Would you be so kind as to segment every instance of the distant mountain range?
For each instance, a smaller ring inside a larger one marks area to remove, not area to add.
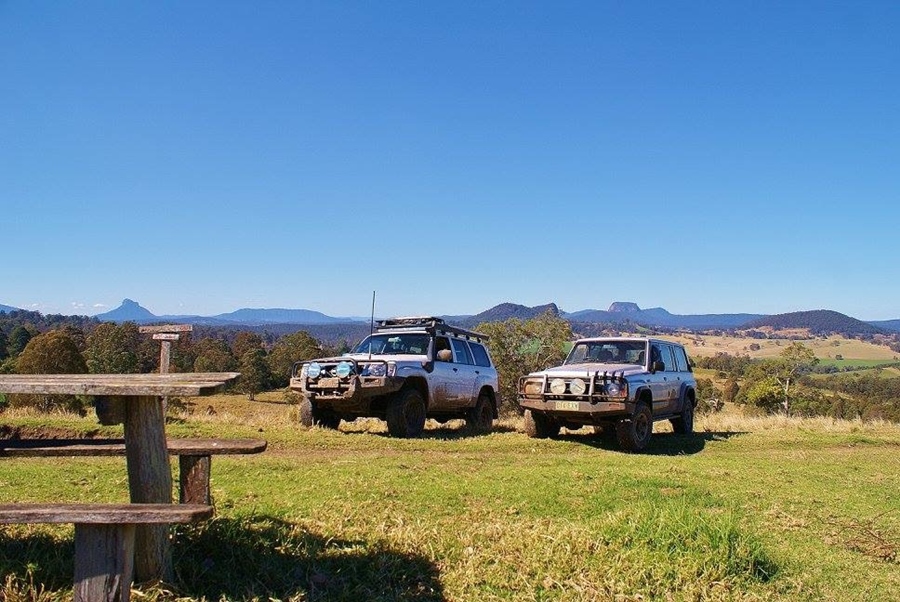
[[[101,321],[146,323],[166,321],[176,323],[188,323],[207,325],[239,325],[258,326],[270,324],[292,324],[313,325],[343,323],[357,321],[352,318],[331,317],[316,311],[301,309],[255,309],[245,308],[229,313],[212,316],[182,315],[169,315],[157,316],[131,299],[124,299],[119,308],[94,316]]]
[[[579,330],[578,325],[645,326],[652,328],[698,330],[807,329],[816,334],[837,333],[860,335],[900,332],[900,319],[894,320],[865,322],[831,310],[817,310],[775,315],[753,314],[712,314],[684,315],[672,314],[662,308],[641,309],[637,304],[630,302],[613,302],[607,310],[589,309],[563,313],[555,303],[531,307],[510,303],[503,303],[475,315],[441,316],[449,322],[471,328],[482,323],[515,319],[527,320],[549,312],[569,321]],[[211,316],[185,315],[156,315],[131,299],[125,299],[117,309],[95,316],[99,321],[122,322],[130,321],[140,324],[167,322],[211,326],[279,327],[272,330],[290,330],[289,326],[315,327],[317,331],[367,324],[368,320],[361,318],[329,316],[320,312],[303,309],[260,309],[244,308],[228,313]],[[18,311],[14,307],[0,305],[0,312]]]
[[[6,313],[14,311],[19,311],[19,309],[17,308],[1,304],[0,305],[0,313]]]

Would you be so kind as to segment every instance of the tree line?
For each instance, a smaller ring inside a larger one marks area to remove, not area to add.
[[[137,324],[131,323],[21,320],[22,316],[7,315],[0,322],[0,372],[24,374],[150,373],[159,371],[160,345],[149,335],[140,333]],[[287,387],[293,363],[343,350],[324,346],[304,330],[279,337],[273,341],[250,330],[210,335],[184,334],[172,344],[169,372],[241,372],[237,387],[252,399],[259,392]],[[60,407],[72,409],[81,402],[71,396],[11,396],[5,401],[13,405],[37,405],[45,409]]]
[[[776,358],[758,360],[724,353],[692,360],[698,367],[716,370],[718,385],[708,378],[698,378],[698,412],[714,411],[726,403],[734,403],[762,412],[900,421],[900,378],[886,376],[877,370],[851,376],[815,378],[818,362],[810,348],[795,340]],[[102,323],[92,318],[65,316],[44,316],[35,312],[0,313],[0,373],[147,373],[159,371],[159,343],[141,332],[134,323]],[[237,388],[251,399],[259,392],[286,388],[294,362],[343,353],[351,347],[349,339],[327,345],[305,330],[278,335],[247,330],[198,328],[172,345],[170,372],[241,372]],[[549,311],[535,318],[481,323],[474,328],[489,337],[488,346],[500,376],[501,411],[518,413],[516,394],[518,379],[528,373],[562,363],[574,334],[570,323]],[[79,403],[71,397],[48,396],[38,399],[11,396],[5,403],[36,405],[47,409]],[[614,335],[621,334],[607,329],[593,334]]]
[[[794,341],[775,358],[754,360],[746,356],[735,356],[725,353],[696,359],[696,366],[715,370],[719,379],[725,382],[721,388],[715,387],[709,378],[705,384],[715,397],[725,403],[736,403],[767,413],[782,413],[798,416],[828,416],[840,419],[886,420],[900,423],[900,377],[890,377],[880,368],[855,373],[820,377],[814,376],[823,373],[812,350],[800,342]]]

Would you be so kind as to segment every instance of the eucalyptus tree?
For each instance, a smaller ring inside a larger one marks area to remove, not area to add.
[[[52,330],[38,335],[31,339],[15,360],[15,371],[20,374],[83,374],[88,372],[88,367],[73,337],[63,330]],[[83,404],[74,395],[10,395],[9,400],[12,406],[21,405],[34,406],[43,411],[49,411],[55,408],[62,408],[70,410],[82,410]]]
[[[141,372],[142,363],[141,356],[142,336],[134,323],[128,322],[121,324],[106,322],[96,327],[86,338],[86,347],[84,355],[89,371],[95,374],[109,373],[116,374],[137,373]]]
[[[500,396],[504,406],[518,409],[516,398],[518,379],[523,375],[561,363],[566,354],[566,344],[574,338],[570,325],[567,321],[548,311],[538,317],[526,320],[513,318],[500,322],[481,323],[476,330],[490,337],[488,344],[490,352],[498,371],[500,383]]]

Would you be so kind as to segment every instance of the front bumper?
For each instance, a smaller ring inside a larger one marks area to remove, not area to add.
[[[635,403],[627,400],[605,401],[589,401],[565,399],[550,399],[543,397],[524,396],[520,395],[517,402],[521,408],[571,422],[586,424],[597,424],[611,420],[629,417],[633,415],[635,408]]]
[[[404,382],[402,378],[385,376],[377,377],[356,375],[343,379],[335,377],[329,378],[310,379],[306,377],[293,377],[290,381],[290,388],[298,392],[311,401],[315,401],[319,407],[331,409],[338,412],[363,414],[369,411],[373,399],[385,396],[400,390]]]

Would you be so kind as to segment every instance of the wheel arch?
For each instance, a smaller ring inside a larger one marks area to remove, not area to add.
[[[652,411],[653,407],[653,400],[652,393],[649,387],[642,387],[636,392],[635,397],[635,402],[642,402],[646,404]]]
[[[491,403],[493,411],[493,415],[494,419],[499,418],[499,409],[497,401],[496,394],[492,387],[488,385],[483,385],[479,391],[478,397],[486,393]]]
[[[427,410],[430,405],[430,401],[428,385],[427,381],[424,378],[416,376],[411,376],[406,379],[400,390],[401,392],[405,390],[412,389],[418,390],[424,401]]]

